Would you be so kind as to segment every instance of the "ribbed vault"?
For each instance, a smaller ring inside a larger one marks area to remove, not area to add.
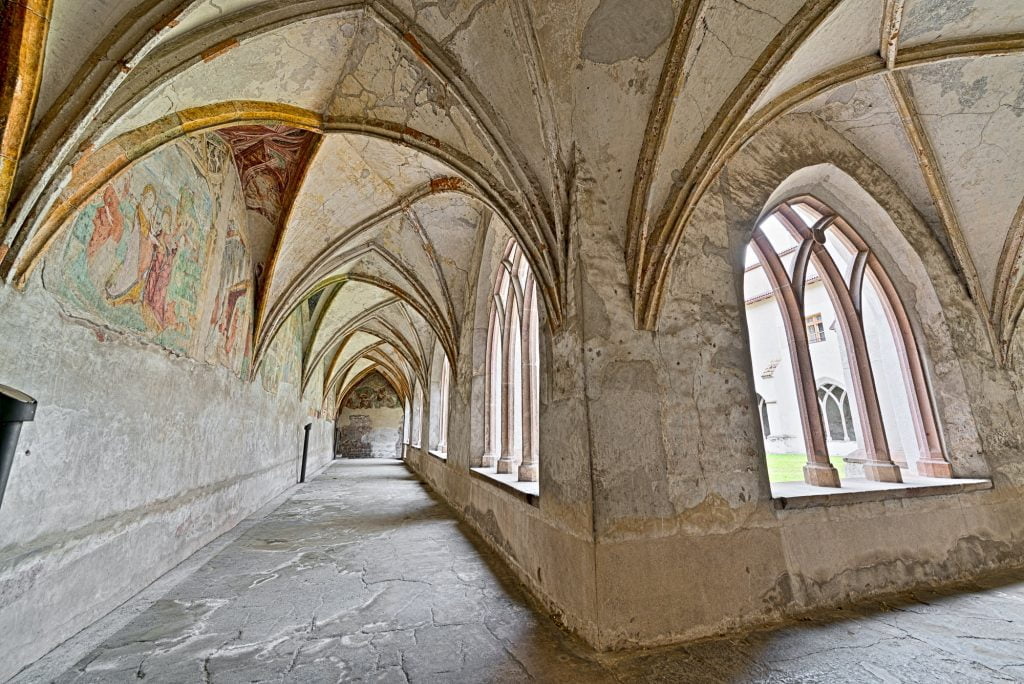
[[[698,205],[738,151],[773,122],[794,112],[816,116],[854,143],[897,181],[937,236],[989,328],[993,347],[1006,360],[1024,302],[1021,284],[1024,185],[1017,181],[1024,151],[1021,85],[1024,15],[1010,3],[915,0],[651,0],[624,11],[615,1],[426,3],[409,0],[99,0],[89,3],[55,0],[44,4],[57,39],[47,42],[32,127],[19,154],[3,233],[3,276],[22,284],[70,214],[117,172],[178,136],[231,125],[291,126],[317,136],[281,223],[261,294],[255,343],[257,360],[289,312],[330,284],[362,282],[389,292],[453,354],[467,281],[451,251],[495,216],[516,236],[533,265],[550,319],[556,327],[563,316],[573,199],[588,183],[599,189],[620,240],[637,327],[655,330],[675,251]],[[587,165],[586,179],[576,177],[580,162]]]

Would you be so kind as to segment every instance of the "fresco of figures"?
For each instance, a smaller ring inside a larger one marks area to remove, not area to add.
[[[344,401],[343,408],[358,409],[400,408],[401,403],[396,392],[389,382],[378,371],[369,374],[353,389],[349,392]]]
[[[108,183],[74,216],[64,238],[47,259],[44,276],[45,287],[93,320],[117,330],[133,333],[178,354],[225,366],[240,376],[247,375],[251,356],[254,301],[254,270],[247,242],[245,201],[229,145],[217,134],[198,134],[163,147]]]

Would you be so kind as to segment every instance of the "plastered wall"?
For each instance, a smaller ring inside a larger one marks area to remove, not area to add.
[[[336,423],[337,433],[336,451],[339,456],[345,458],[402,458],[402,448],[404,413],[401,402],[396,392],[378,371],[368,375],[356,385],[342,401],[342,407]]]
[[[542,396],[540,497],[535,506],[470,473],[480,436],[483,361],[475,352],[487,339],[478,309],[472,338],[465,334],[454,387],[447,462],[407,446],[407,461],[513,568],[520,579],[564,624],[601,649],[668,643],[741,629],[864,598],[955,581],[1024,562],[1024,503],[1019,460],[1022,418],[1012,373],[996,366],[975,311],[928,224],[891,179],[854,147],[817,122],[799,116],[785,119],[738,156],[707,195],[679,249],[658,331],[637,331],[633,324],[628,282],[616,237],[621,207],[610,205],[596,174],[580,185],[570,316],[545,346]],[[742,289],[744,248],[760,212],[778,200],[810,192],[842,214],[868,240],[900,291],[922,346],[947,455],[958,476],[990,478],[994,487],[984,491],[781,510],[771,500],[756,407]],[[493,255],[483,250],[478,283],[485,284]]]
[[[678,251],[657,332],[637,332],[631,327],[625,274],[603,227],[612,217],[594,197],[580,205],[592,239],[583,241],[584,297],[593,297],[583,332],[593,461],[598,644],[609,647],[662,643],[720,633],[866,597],[947,582],[1024,561],[1020,461],[1022,420],[1009,375],[996,365],[976,313],[927,224],[892,180],[855,148],[812,118],[792,117],[761,136],[732,162],[703,201]],[[749,355],[742,294],[743,250],[759,214],[774,201],[810,191],[848,218],[873,247],[903,296],[924,349],[947,452],[957,476],[992,477],[992,490],[942,496],[825,506],[793,511],[777,510],[770,500]]]
[[[298,386],[303,318],[291,321],[276,339],[255,380],[250,378],[254,278],[238,177],[223,144],[202,137],[165,148],[108,185],[71,220],[73,224],[24,291],[0,287],[0,382],[26,392],[39,401],[35,420],[24,427],[0,515],[0,680],[4,680],[127,599],[298,480],[305,424],[313,422],[307,473],[317,473],[331,458],[333,423],[318,419],[319,398],[300,400]]]
[[[62,312],[57,302],[35,283],[24,293],[0,290],[0,363],[4,383],[29,393],[40,402],[34,422],[25,425],[0,515],[0,663],[1,681],[109,611],[298,480],[304,423],[313,421],[308,471],[315,473],[331,459],[331,423],[310,418],[295,389],[284,386],[276,397],[257,384],[242,381],[225,368],[198,363],[79,322]]]

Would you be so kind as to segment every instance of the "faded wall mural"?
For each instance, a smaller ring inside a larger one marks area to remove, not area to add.
[[[246,230],[246,216],[239,178],[233,165],[230,148],[218,134],[201,134],[183,139],[158,150],[106,185],[72,220],[64,242],[56,248],[45,264],[45,287],[92,318],[121,331],[128,331],[177,353],[226,366],[243,377],[249,370],[253,307],[253,269]]]
[[[351,390],[343,400],[337,420],[337,432],[336,453],[346,458],[402,458],[402,434],[404,423],[404,412],[401,401],[393,387],[377,370],[370,373]]]
[[[396,392],[389,382],[378,372],[372,372],[365,377],[346,397],[343,403],[343,408],[358,409],[401,408],[401,403]]]
[[[301,381],[301,362],[303,347],[303,306],[295,309],[284,322],[267,349],[259,369],[260,380],[267,391],[274,393],[283,381],[297,388]]]
[[[230,146],[241,182],[248,219],[251,251],[257,283],[262,284],[266,264],[271,255],[274,239],[280,226],[283,213],[291,200],[290,196],[313,149],[316,136],[311,132],[282,125],[241,125],[221,129],[216,133]]]

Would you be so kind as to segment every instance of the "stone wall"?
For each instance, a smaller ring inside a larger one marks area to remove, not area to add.
[[[616,213],[602,211],[603,188],[596,184],[580,207],[588,239],[583,242],[585,317],[583,332],[593,466],[597,595],[601,597],[596,643],[608,647],[663,643],[720,633],[866,597],[948,582],[1024,562],[1020,461],[1022,419],[1008,375],[996,365],[978,317],[933,233],[893,181],[854,147],[812,117],[797,117],[782,121],[748,146],[729,166],[702,202],[677,252],[657,332],[634,330],[628,283],[616,241]],[[811,192],[844,215],[871,244],[902,295],[923,348],[948,455],[958,476],[991,477],[995,487],[987,491],[866,503],[836,503],[802,510],[778,510],[771,501],[755,398],[742,292],[743,252],[756,218],[774,201]]]
[[[298,480],[305,424],[313,421],[307,476],[323,468],[331,459],[333,424],[319,419],[319,399],[299,399],[300,340],[296,332],[305,322],[296,318],[275,341],[255,381],[250,380],[254,275],[239,184],[224,146],[201,137],[168,146],[110,183],[72,219],[71,226],[24,291],[0,287],[0,382],[28,393],[39,401],[35,420],[24,427],[0,516],[0,680],[4,680],[124,601]]]
[[[510,234],[496,222],[478,238],[471,283],[475,283],[464,312],[460,350],[451,378],[447,459],[442,459],[422,448],[405,445],[406,463],[421,477],[504,559],[519,579],[562,625],[596,643],[599,603],[595,584],[591,480],[585,388],[577,330],[580,308],[574,297],[567,308],[569,320],[565,328],[554,335],[541,336],[540,430],[540,496],[533,504],[471,471],[481,465],[484,451],[485,363],[488,328],[489,294]],[[427,402],[421,415],[423,435],[427,435],[434,406]]]
[[[375,371],[363,378],[345,397],[336,423],[337,433],[336,453],[343,458],[402,458],[404,412],[401,402],[395,390],[380,373]]]
[[[624,207],[610,202],[616,190],[600,185],[598,172],[581,182],[565,325],[545,340],[542,379],[540,496],[534,505],[471,472],[480,456],[486,323],[481,306],[467,316],[452,392],[448,460],[407,446],[407,462],[509,563],[519,578],[561,622],[601,649],[670,643],[758,625],[863,598],[941,584],[1024,563],[1024,480],[1017,462],[1024,443],[1019,395],[1010,373],[998,367],[985,339],[982,324],[929,226],[895,184],[854,147],[816,120],[797,115],[768,130],[731,164],[703,201],[678,251],[658,331],[636,331],[619,238]],[[991,478],[995,486],[982,491],[856,503],[846,500],[800,510],[779,509],[771,497],[755,398],[742,286],[744,248],[761,210],[778,200],[810,192],[842,214],[871,245],[900,292],[924,354],[946,450],[957,476]],[[496,258],[490,242],[482,251],[476,291],[485,293]]]
[[[0,663],[1,681],[118,605],[298,480],[304,424],[311,421],[295,387],[284,384],[276,397],[259,384],[240,380],[229,369],[195,362],[70,317],[36,282],[24,293],[0,289],[0,315],[6,332],[0,338],[1,382],[27,392],[40,402],[34,422],[25,424],[0,516]],[[314,474],[331,459],[331,423],[314,419],[308,470]]]

